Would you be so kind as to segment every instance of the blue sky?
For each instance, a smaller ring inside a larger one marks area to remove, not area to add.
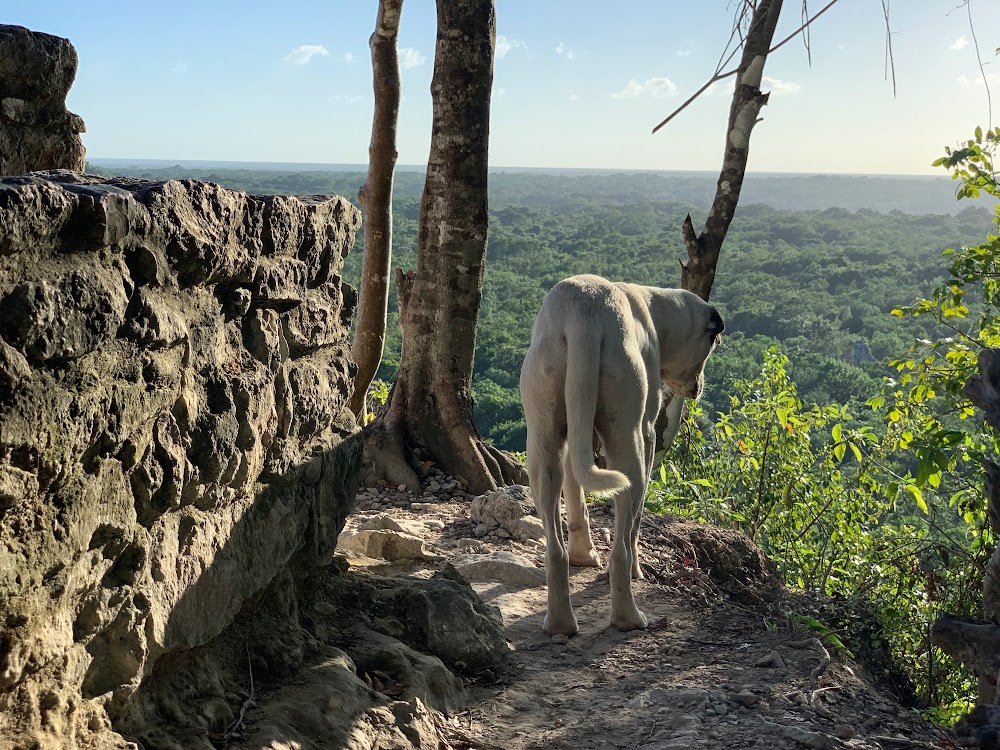
[[[297,0],[288,3],[218,0],[86,4],[77,0],[2,0],[2,21],[70,38],[80,55],[80,68],[68,105],[88,123],[85,144],[91,157],[346,163],[366,163],[372,108],[370,58],[367,43],[375,19],[375,0]],[[728,0],[496,0],[498,37],[491,130],[491,166],[717,170],[721,161],[729,99],[725,90],[710,92],[655,136],[650,129],[709,78],[728,35],[731,19]],[[987,103],[966,14],[956,0],[898,0],[891,5],[898,96],[884,77],[884,25],[880,0],[842,0],[813,26],[811,68],[801,42],[791,42],[768,61],[764,80],[773,93],[752,138],[750,170],[781,172],[934,173],[929,164],[949,144],[988,124]],[[405,0],[400,36],[404,98],[400,116],[399,161],[405,165],[426,163],[430,128],[429,84],[433,65],[435,13],[433,0]],[[1000,119],[1000,1],[971,0],[975,28],[994,92],[994,120]],[[799,25],[800,4],[786,0],[779,39]],[[815,13],[825,2],[810,0]]]

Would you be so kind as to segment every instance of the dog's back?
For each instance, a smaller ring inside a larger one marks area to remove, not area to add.
[[[594,464],[592,438],[597,411],[603,347],[618,346],[633,335],[627,326],[631,316],[628,299],[615,284],[597,276],[581,275],[561,281],[550,290],[533,325],[532,340],[521,371],[521,393],[528,430],[528,440],[551,461],[557,461],[564,444],[568,442],[570,467],[577,482],[592,494],[609,494],[628,486],[629,480],[620,472],[601,469]]]

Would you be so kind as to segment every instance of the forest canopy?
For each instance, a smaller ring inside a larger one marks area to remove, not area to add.
[[[790,356],[790,373],[804,402],[858,404],[872,397],[889,371],[886,363],[905,354],[915,339],[931,337],[931,321],[893,318],[891,310],[929,292],[944,275],[943,250],[976,242],[990,227],[992,212],[985,204],[955,202],[953,183],[944,178],[777,175],[750,177],[726,243],[713,296],[728,322],[723,343],[709,362],[703,408],[709,415],[725,407],[732,383],[759,373],[765,350],[777,344]],[[531,323],[547,290],[563,277],[585,272],[637,283],[677,286],[683,249],[679,228],[687,212],[703,217],[715,187],[708,174],[540,172],[493,172],[490,184],[490,228],[485,285],[477,339],[474,379],[477,426],[499,447],[517,451],[524,449],[524,424],[517,387],[520,365],[529,341]],[[354,199],[365,173],[347,172],[124,167],[89,166],[96,173],[122,172],[139,177],[206,179],[253,193],[339,193]],[[402,170],[396,180],[394,267],[414,268],[422,173]],[[400,342],[395,294],[391,289],[386,351],[377,377],[390,380],[398,364]],[[362,247],[356,248],[345,265],[345,278],[356,286],[360,273]]]

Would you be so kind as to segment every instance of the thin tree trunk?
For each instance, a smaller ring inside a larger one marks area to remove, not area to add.
[[[761,109],[768,101],[770,95],[761,92],[760,87],[764,68],[782,6],[782,0],[760,0],[753,13],[744,46],[730,110],[723,163],[714,200],[701,234],[697,236],[689,213],[682,224],[682,233],[689,259],[681,264],[681,286],[708,302],[715,277],[719,256],[737,207],[746,171],[751,133]],[[668,449],[676,432],[676,421],[681,419],[682,407],[676,403],[679,397],[672,395],[666,399],[656,421],[657,451]]]
[[[682,264],[682,286],[708,301],[713,284],[720,252],[738,203],[746,171],[751,133],[761,109],[768,101],[769,95],[759,91],[764,67],[782,6],[782,0],[760,0],[752,16],[736,78],[736,84],[730,111],[723,163],[712,207],[701,235],[696,237],[690,214],[686,218],[683,225],[683,236],[688,254],[688,261]]]
[[[495,39],[495,22],[493,0],[437,0],[438,28],[432,84],[433,118],[431,145],[419,224],[417,270],[396,275],[403,343],[400,366],[388,403],[373,431],[383,443],[402,453],[401,460],[385,460],[401,474],[389,478],[419,490],[416,474],[408,467],[413,449],[449,474],[464,478],[470,490],[479,493],[523,478],[523,469],[508,455],[483,442],[474,424],[471,385],[477,321],[482,294],[487,236],[487,181],[489,113]]]
[[[367,179],[357,195],[365,216],[362,275],[356,332],[352,348],[352,357],[357,366],[350,408],[363,421],[367,392],[382,359],[385,338],[392,245],[392,200],[394,169],[397,157],[396,139],[400,94],[400,71],[397,46],[397,39],[403,0],[380,0],[375,29],[369,40],[373,73],[374,109]]]

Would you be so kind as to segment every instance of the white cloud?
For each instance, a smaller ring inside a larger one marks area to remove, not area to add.
[[[494,98],[503,98],[506,94],[506,88],[499,88],[494,90],[493,94]]]
[[[571,93],[568,97],[568,101],[575,102],[580,100],[580,99],[579,95],[575,94],[576,93]]]
[[[981,75],[971,78],[965,75],[960,75],[955,79],[957,83],[963,87],[969,87],[982,85],[984,81],[984,77]],[[992,84],[1000,82],[1000,74],[989,73],[985,77],[985,82],[988,84]]]
[[[573,60],[575,57],[575,53],[572,51],[566,48],[563,42],[559,42],[556,47],[555,51],[558,55],[566,57],[569,60]]]
[[[306,65],[315,55],[325,56],[329,56],[329,52],[323,45],[301,45],[290,52],[282,59],[285,62],[297,65]]]
[[[693,51],[688,48],[683,48],[676,51],[676,55],[684,57],[692,55]]]
[[[612,94],[612,98],[618,99],[633,98],[647,95],[657,98],[661,98],[673,95],[677,90],[677,86],[669,78],[661,77],[652,77],[641,83],[632,78],[622,90]]]
[[[410,47],[408,48],[403,48],[399,50],[399,57],[401,68],[408,69],[422,65],[427,59],[425,55],[415,48]]]
[[[762,81],[762,87],[768,87],[772,93],[779,94],[795,94],[800,91],[800,87],[799,83],[783,81],[767,76],[763,76]]]
[[[735,77],[731,77],[721,81],[717,81],[710,86],[706,91],[706,95],[722,95],[731,96],[735,90]]]
[[[353,53],[349,52],[345,53],[344,58],[343,58],[345,62],[349,63],[353,62]]]
[[[776,95],[797,94],[801,88],[800,84],[788,81],[784,81],[768,76],[762,76],[761,89],[772,93]],[[706,90],[705,94],[708,95],[732,96],[735,90],[736,82],[735,77],[730,77],[727,79],[716,82]]]
[[[949,49],[954,50],[960,50],[967,46],[969,42],[965,35],[961,35],[952,41],[954,42],[949,45]]]
[[[188,72],[189,68],[187,62],[183,61],[178,61],[172,66],[171,71],[176,74],[184,74]]]
[[[364,100],[362,96],[354,96],[338,95],[333,98],[334,102],[340,103],[355,104],[359,103]]]
[[[518,48],[526,49],[527,45],[520,40],[508,38],[499,34],[496,38],[496,57],[499,59],[505,57],[511,50]]]

